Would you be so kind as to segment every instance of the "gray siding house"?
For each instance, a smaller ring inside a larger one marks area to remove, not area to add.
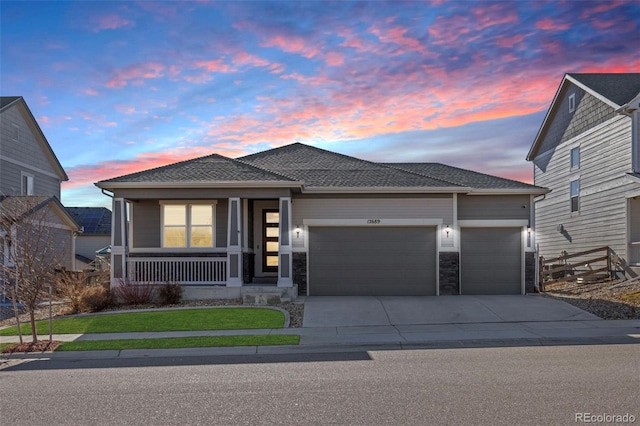
[[[534,165],[534,184],[548,188],[552,191],[536,200],[536,233],[541,255],[547,258],[557,257],[564,251],[571,253],[581,252],[603,246],[610,246],[619,261],[620,270],[629,276],[637,276],[640,272],[640,73],[625,74],[565,74],[527,157]]]
[[[50,234],[54,240],[52,244],[63,253],[61,267],[71,270],[75,269],[75,240],[74,235],[80,231],[79,226],[60,204],[61,181],[67,181],[68,177],[23,98],[19,97],[0,97],[0,206],[6,214],[10,206],[23,217],[21,210],[37,210],[46,209],[51,212],[51,225],[57,229]],[[12,229],[0,229],[0,260],[6,264],[9,260],[9,243]],[[22,209],[16,207],[22,205]]]
[[[297,143],[234,159],[216,154],[98,182],[96,186],[113,193],[112,286],[122,282],[179,282],[186,288],[186,298],[239,297],[255,286],[271,286],[283,295],[433,295],[456,294],[523,294],[534,290],[535,266],[534,197],[547,193],[545,188],[434,163],[375,163]]]
[[[111,240],[111,211],[103,207],[66,207],[67,212],[71,215],[81,228],[81,233],[77,235],[75,244],[76,262],[77,269],[95,268],[100,266],[95,264],[97,251],[98,252],[109,247]]]

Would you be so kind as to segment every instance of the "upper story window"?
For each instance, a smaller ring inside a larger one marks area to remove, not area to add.
[[[579,179],[570,182],[570,198],[571,212],[575,212],[579,211],[579,199],[580,187],[580,183]]]
[[[26,196],[34,195],[34,176],[29,174],[23,173],[21,175],[21,195],[28,195]]]
[[[580,167],[580,147],[576,147],[576,148],[571,149],[570,158],[571,169]]]
[[[209,204],[164,204],[162,207],[162,247],[169,248],[214,247],[215,205]]]
[[[568,99],[569,103],[569,112],[571,113],[575,111],[576,104],[575,99],[575,93],[572,93],[569,97]]]

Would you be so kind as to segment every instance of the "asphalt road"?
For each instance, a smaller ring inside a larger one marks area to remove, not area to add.
[[[384,351],[323,354],[165,358],[66,361],[40,360],[5,363],[0,372],[0,425],[199,425],[320,424],[395,425],[480,424],[507,425],[576,424],[576,413],[595,415],[633,415],[640,424],[640,345],[602,345]]]

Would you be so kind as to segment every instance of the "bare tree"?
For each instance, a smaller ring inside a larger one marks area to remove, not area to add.
[[[54,198],[31,196],[6,197],[0,204],[0,231],[4,236],[5,244],[5,259],[1,264],[5,275],[10,281],[9,289],[13,301],[22,303],[30,317],[33,343],[38,340],[35,322],[35,315],[39,302],[48,296],[48,287],[55,284],[55,275],[63,263],[67,244],[65,234],[72,234],[61,226],[53,209],[60,203]]]

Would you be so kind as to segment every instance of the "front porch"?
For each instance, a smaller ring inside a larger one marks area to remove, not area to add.
[[[277,198],[256,199],[237,197],[189,200],[135,200],[120,198],[113,198],[111,288],[123,283],[161,285],[167,283],[180,283],[183,287],[186,299],[222,299],[254,297],[263,301],[273,294],[283,299],[293,299],[298,295],[292,278],[291,197],[281,196]],[[157,226],[150,226],[150,222],[156,222]],[[155,227],[155,233],[148,232]]]

